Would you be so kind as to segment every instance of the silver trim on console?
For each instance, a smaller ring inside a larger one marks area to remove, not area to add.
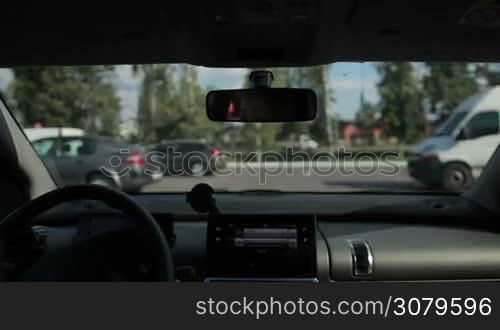
[[[315,282],[313,283],[319,282],[317,278],[240,278],[242,277],[238,278],[220,277],[222,278],[214,277],[210,277],[212,278],[207,278],[203,281],[206,282]]]
[[[358,239],[352,239],[347,241],[349,245],[351,253],[352,264],[353,270],[353,276],[358,277],[365,277],[373,275],[374,265],[373,254],[370,246],[366,240]],[[366,250],[366,258],[368,263],[366,271],[360,269],[361,267],[359,263],[360,262],[359,257],[356,253],[355,245],[359,245],[363,246]]]

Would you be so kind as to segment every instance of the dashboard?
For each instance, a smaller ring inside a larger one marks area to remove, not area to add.
[[[220,214],[198,214],[194,211],[172,213],[162,212],[162,205],[153,202],[161,199],[159,195],[140,195],[135,198],[148,208],[161,226],[172,247],[178,280],[185,281],[361,281],[480,280],[500,279],[500,235],[496,224],[497,218],[488,211],[480,208],[459,196],[425,196],[393,199],[394,204],[388,204],[387,198],[361,195],[339,198],[357,205],[364,202],[368,207],[351,211],[348,203],[338,206],[342,211],[332,212],[332,207],[336,202],[335,196],[328,196],[328,203],[320,204],[327,196],[321,195],[316,199],[315,212],[288,212],[304,201],[304,194],[289,194],[278,198],[270,197],[265,203],[274,198],[273,208],[256,207],[261,196],[240,196],[238,211],[233,213],[231,200],[238,196],[216,195],[220,205],[230,205],[230,208],[220,207]],[[54,209],[37,219],[37,227],[42,227],[47,238],[47,249],[56,249],[80,240],[110,232],[119,232],[131,225],[121,214],[98,204],[80,203]],[[189,210],[180,198],[172,210]],[[169,195],[162,197],[172,203]]]

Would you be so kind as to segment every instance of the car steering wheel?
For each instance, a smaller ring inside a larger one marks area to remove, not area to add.
[[[150,275],[150,280],[155,281],[175,281],[173,261],[169,245],[160,227],[150,213],[133,199],[124,193],[103,186],[93,185],[76,185],[61,188],[51,191],[32,200],[13,211],[5,218],[0,223],[0,238],[9,231],[21,228],[29,228],[32,219],[38,215],[54,207],[67,202],[79,200],[93,200],[102,202],[113,208],[122,212],[134,222],[146,241],[152,257],[152,267]]]

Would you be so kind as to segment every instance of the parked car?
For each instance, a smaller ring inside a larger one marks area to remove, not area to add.
[[[118,142],[109,137],[95,136],[64,136],[48,137],[32,141],[33,147],[42,158],[48,167],[54,167],[64,185],[69,185],[86,183],[91,184],[98,184],[113,187],[128,192],[137,192],[145,185],[160,178],[156,173],[147,172],[145,163],[144,152],[138,147]]]
[[[448,119],[439,127],[434,135],[422,141],[413,147],[410,151],[408,163],[409,175],[429,186],[437,186],[452,191],[462,191],[478,177],[500,142],[499,120],[500,112],[500,85],[469,97],[456,108]]]
[[[215,173],[217,169],[221,169],[224,165],[223,160],[220,156],[222,152],[220,148],[215,147],[205,142],[196,140],[172,140],[161,143],[150,150],[154,155],[154,160],[163,164],[165,170],[163,174],[178,175],[190,175],[194,176],[211,175]]]
[[[298,138],[297,140],[286,141],[286,142],[280,144],[285,151],[292,148],[295,151],[303,151],[311,153],[318,151],[319,145],[316,141],[312,139],[309,135],[305,134],[301,134]]]

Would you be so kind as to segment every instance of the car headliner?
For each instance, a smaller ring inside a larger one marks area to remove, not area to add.
[[[395,60],[422,61],[497,61],[500,57],[500,26],[492,27],[481,25],[463,24],[466,13],[477,0],[334,0],[283,0],[279,1],[263,0],[232,1],[228,0],[200,1],[184,0],[154,4],[129,6],[125,4],[92,6],[75,3],[55,6],[19,6],[4,11],[0,24],[3,42],[0,58],[0,66],[42,65],[115,64],[150,63],[187,63],[206,66],[221,67],[296,66],[330,63],[338,61],[372,61]]]

